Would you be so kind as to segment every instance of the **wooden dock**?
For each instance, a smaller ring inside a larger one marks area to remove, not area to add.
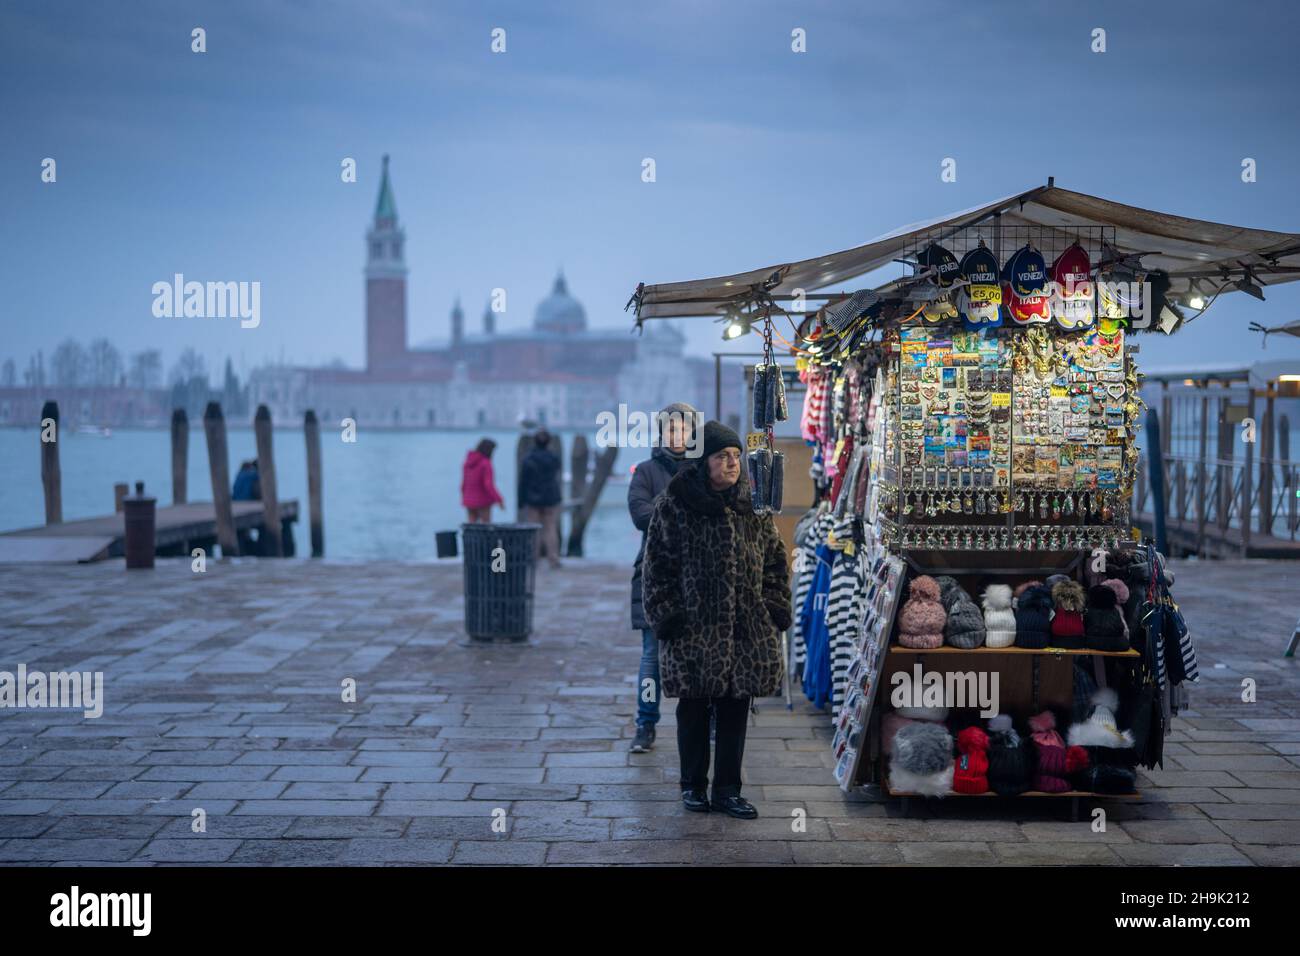
[[[124,556],[124,514],[117,513],[101,517],[70,521],[0,533],[0,564],[65,563],[83,563]],[[217,538],[217,523],[214,505],[210,502],[192,502],[156,508],[155,551],[161,555],[189,555],[192,547],[202,547],[212,556]],[[242,534],[263,527],[266,504],[262,501],[233,501],[231,507],[236,532]],[[293,499],[279,502],[278,509],[282,529],[298,520],[298,502]]]
[[[1165,530],[1171,552],[1178,555],[1202,553],[1209,558],[1300,559],[1300,541],[1254,531],[1243,554],[1242,535],[1239,527],[1223,527],[1208,522],[1203,529],[1204,539],[1195,521],[1182,520],[1171,516],[1166,519]],[[1150,511],[1132,515],[1133,526],[1141,529],[1143,536],[1154,536],[1154,519]]]

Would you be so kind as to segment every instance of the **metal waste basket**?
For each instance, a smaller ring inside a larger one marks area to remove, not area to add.
[[[470,638],[483,640],[502,639],[525,641],[532,631],[536,540],[541,525],[528,523],[499,524],[470,523],[462,525],[465,627]]]
[[[125,564],[127,569],[152,569],[155,565],[156,498],[144,495],[144,482],[135,482],[135,495],[123,498],[124,539]]]

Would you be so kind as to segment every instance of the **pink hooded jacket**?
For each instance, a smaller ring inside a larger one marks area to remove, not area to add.
[[[462,473],[462,502],[465,508],[486,508],[498,503],[504,504],[502,496],[495,485],[491,460],[475,450],[471,450],[465,460]]]

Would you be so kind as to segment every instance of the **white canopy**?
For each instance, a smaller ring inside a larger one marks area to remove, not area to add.
[[[973,226],[999,214],[999,225],[1060,229],[1064,235],[1083,227],[1113,227],[1115,251],[1124,254],[1145,253],[1140,262],[1145,270],[1165,270],[1171,277],[1170,296],[1183,299],[1191,293],[1193,278],[1207,279],[1199,291],[1212,292],[1229,279],[1240,279],[1249,267],[1259,285],[1300,280],[1300,234],[1251,229],[1154,212],[1060,188],[1050,184],[938,219],[907,226],[858,247],[792,263],[777,264],[729,276],[640,286],[638,319],[721,314],[727,306],[752,300],[755,287],[775,296],[790,295],[798,287],[810,292],[869,273],[914,248],[919,237],[945,230]]]

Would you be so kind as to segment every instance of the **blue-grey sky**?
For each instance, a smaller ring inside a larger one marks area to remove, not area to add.
[[[107,336],[127,352],[158,345],[168,365],[189,344],[213,360],[363,361],[363,235],[373,208],[382,153],[390,153],[397,207],[408,237],[410,339],[446,337],[450,306],[459,292],[474,330],[492,287],[505,287],[510,298],[498,328],[524,328],[561,264],[594,325],[627,324],[622,308],[636,281],[670,281],[747,269],[852,246],[903,224],[954,211],[1046,181],[1148,208],[1254,227],[1300,232],[1299,10],[1293,2],[928,2],[923,4],[842,2],[415,2],[411,0],[248,2],[6,0],[0,9],[0,359],[51,351],[62,338]],[[1145,363],[1255,359],[1265,356],[1246,323],[1300,319],[1300,283],[1268,292],[1267,304],[1233,294],[1173,339],[1143,338]],[[178,271],[192,279],[261,281],[262,326],[243,330],[236,321],[154,318],[150,286]],[[715,325],[686,320],[692,349],[702,355],[722,345]],[[1272,340],[1268,358],[1300,357],[1300,340]],[[359,182],[340,182],[343,158],[358,160]],[[57,159],[58,183],[40,182],[43,158]],[[1258,182],[1241,182],[1242,158],[1257,160]],[[207,53],[191,53],[192,28],[206,29]],[[943,158],[957,159],[957,182],[940,182]],[[491,30],[505,29],[507,52],[491,53]],[[806,30],[807,53],[791,52],[792,29]],[[1095,27],[1106,29],[1106,53],[1090,52]],[[656,160],[657,182],[641,182],[645,157]]]

